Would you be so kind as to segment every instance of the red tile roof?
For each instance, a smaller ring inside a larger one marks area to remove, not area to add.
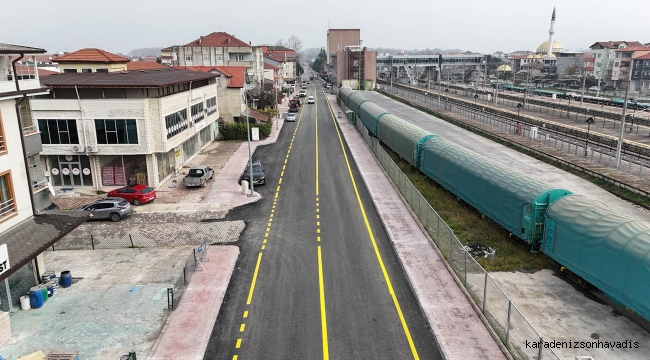
[[[647,47],[642,45],[640,46],[636,45],[634,46],[629,46],[625,48],[615,50],[617,51],[615,52],[624,52],[643,51],[650,51],[650,47]]]
[[[205,72],[212,72],[216,71],[216,67],[214,66],[172,66],[172,68],[180,69],[184,69],[196,71]]]
[[[633,58],[635,59],[633,60],[650,60],[650,53],[646,54]]]
[[[134,70],[144,70],[151,69],[167,67],[163,65],[156,62],[147,62],[139,61],[137,62],[129,62],[125,65],[127,65],[127,70],[133,71]]]
[[[277,70],[279,67],[271,65],[272,64],[264,63],[264,69],[273,69]]]
[[[262,113],[257,110],[253,109],[249,109],[248,112],[248,116],[256,120],[264,122],[268,122],[269,120],[269,116]],[[246,115],[246,111],[245,110],[243,114],[244,118]]]
[[[202,37],[189,43],[183,46],[190,47],[251,47],[251,45],[243,41],[238,39],[232,35],[224,32],[214,32],[210,34]]]
[[[636,41],[609,41],[607,42],[598,42],[594,43],[591,47],[595,46],[594,45],[598,44],[605,48],[613,49],[618,48],[619,44],[625,43],[629,46],[642,46],[644,45]]]
[[[246,67],[242,66],[216,66],[215,68],[220,72],[229,77],[229,81],[228,86],[230,88],[243,88],[245,83]]]
[[[56,62],[60,63],[81,62],[88,62],[111,63],[125,63],[131,61],[129,58],[123,57],[100,49],[92,48],[86,48],[64,55],[60,57],[56,58]]]

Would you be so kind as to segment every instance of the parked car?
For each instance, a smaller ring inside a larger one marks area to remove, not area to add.
[[[291,122],[295,122],[296,120],[296,114],[292,112],[289,112],[287,115],[286,121]]]
[[[608,85],[602,85],[601,87],[601,91],[611,91],[615,90],[614,86]]]
[[[306,97],[306,90],[300,90],[299,95],[301,97]]]
[[[305,83],[304,82],[301,86],[301,89],[306,89],[307,88],[307,84]]]
[[[299,96],[295,96],[291,99],[294,100],[295,100],[295,103],[296,101],[298,107],[301,106],[301,101]]]
[[[260,161],[255,161],[252,166],[253,170],[253,177],[252,177],[254,185],[265,185],[265,171]],[[243,173],[242,179],[250,182],[250,166],[248,163]]]
[[[588,91],[592,92],[596,92],[599,91],[599,87],[597,86],[592,86],[588,88]]]
[[[110,191],[107,196],[112,197],[118,198],[122,198],[131,203],[137,206],[152,201],[156,199],[156,193],[154,189],[145,185],[138,184],[136,185],[128,186]]]
[[[189,169],[188,174],[184,177],[183,182],[185,186],[190,187],[196,186],[205,187],[208,180],[212,179],[214,175],[214,170],[207,166],[196,166]]]
[[[123,198],[115,197],[106,197],[108,198],[101,199],[93,203],[74,209],[77,211],[83,211],[92,212],[89,219],[92,220],[100,220],[109,219],[114,222],[116,222],[132,213],[133,209],[130,203]]]
[[[309,104],[314,104],[315,101],[314,96],[309,96],[307,102]]]
[[[579,89],[581,88],[580,85],[574,84],[570,85],[567,87],[570,89]]]

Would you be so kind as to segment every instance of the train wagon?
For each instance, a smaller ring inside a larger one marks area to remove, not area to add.
[[[379,119],[377,134],[377,138],[389,147],[416,168],[419,167],[420,152],[424,143],[435,135],[392,114],[387,114]]]
[[[586,282],[601,290],[606,296],[621,306],[637,313],[645,319],[650,321],[650,223],[632,218],[609,209],[606,205],[582,196],[573,195],[560,198],[548,207],[546,215],[545,234],[541,244],[541,250],[578,277],[578,283]]]
[[[348,105],[349,108],[358,115],[360,115],[360,108],[361,104],[368,101],[369,100],[365,99],[359,91],[357,91],[350,94],[348,100],[349,104]]]
[[[544,215],[549,204],[558,199],[572,193],[567,190],[555,188],[549,184],[517,171],[441,137],[431,137],[424,143],[420,152],[420,171],[505,228],[513,235],[527,242],[533,250],[537,248],[543,236]]]
[[[358,114],[361,121],[371,134],[376,135],[379,121],[381,118],[390,113],[385,110],[372,102],[368,101],[364,101],[359,107],[359,111]],[[363,97],[357,96],[358,101]]]
[[[339,96],[342,100],[345,105],[349,107],[349,96],[355,92],[355,91],[348,87],[343,87],[339,92]]]

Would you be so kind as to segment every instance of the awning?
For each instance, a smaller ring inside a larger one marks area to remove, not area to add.
[[[89,216],[89,212],[71,211],[44,211],[37,215],[25,220],[6,231],[0,234],[0,244],[7,244],[9,260],[11,268],[0,276],[0,281],[2,281],[18,270],[66,235],[83,223]]]

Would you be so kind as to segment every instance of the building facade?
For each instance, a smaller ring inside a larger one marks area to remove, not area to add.
[[[85,48],[56,58],[60,71],[64,73],[85,73],[110,72],[127,71],[127,65],[131,60],[128,58],[99,49],[93,48]]]
[[[614,69],[616,61],[617,53],[616,51],[622,49],[633,46],[642,46],[644,45],[636,41],[608,41],[606,42],[597,42],[590,46],[590,51],[593,55],[594,59],[594,76],[600,79],[600,83],[605,85],[616,86],[616,80],[612,79],[613,76],[618,79],[621,75],[617,72],[614,76]],[[620,59],[618,68],[620,68]]]
[[[52,89],[50,94],[33,100],[32,109],[43,146],[41,161],[50,182],[56,187],[90,187],[98,189],[138,183],[156,187],[177,171],[191,158],[215,138],[215,123],[219,116],[217,98],[216,74],[192,71],[166,67],[161,69],[131,71],[101,74],[58,74],[45,77],[41,81]]]
[[[336,55],[338,51],[343,51],[346,47],[351,46],[359,47],[361,44],[360,29],[328,29],[327,36],[327,64],[335,69],[337,68],[332,58]]]

